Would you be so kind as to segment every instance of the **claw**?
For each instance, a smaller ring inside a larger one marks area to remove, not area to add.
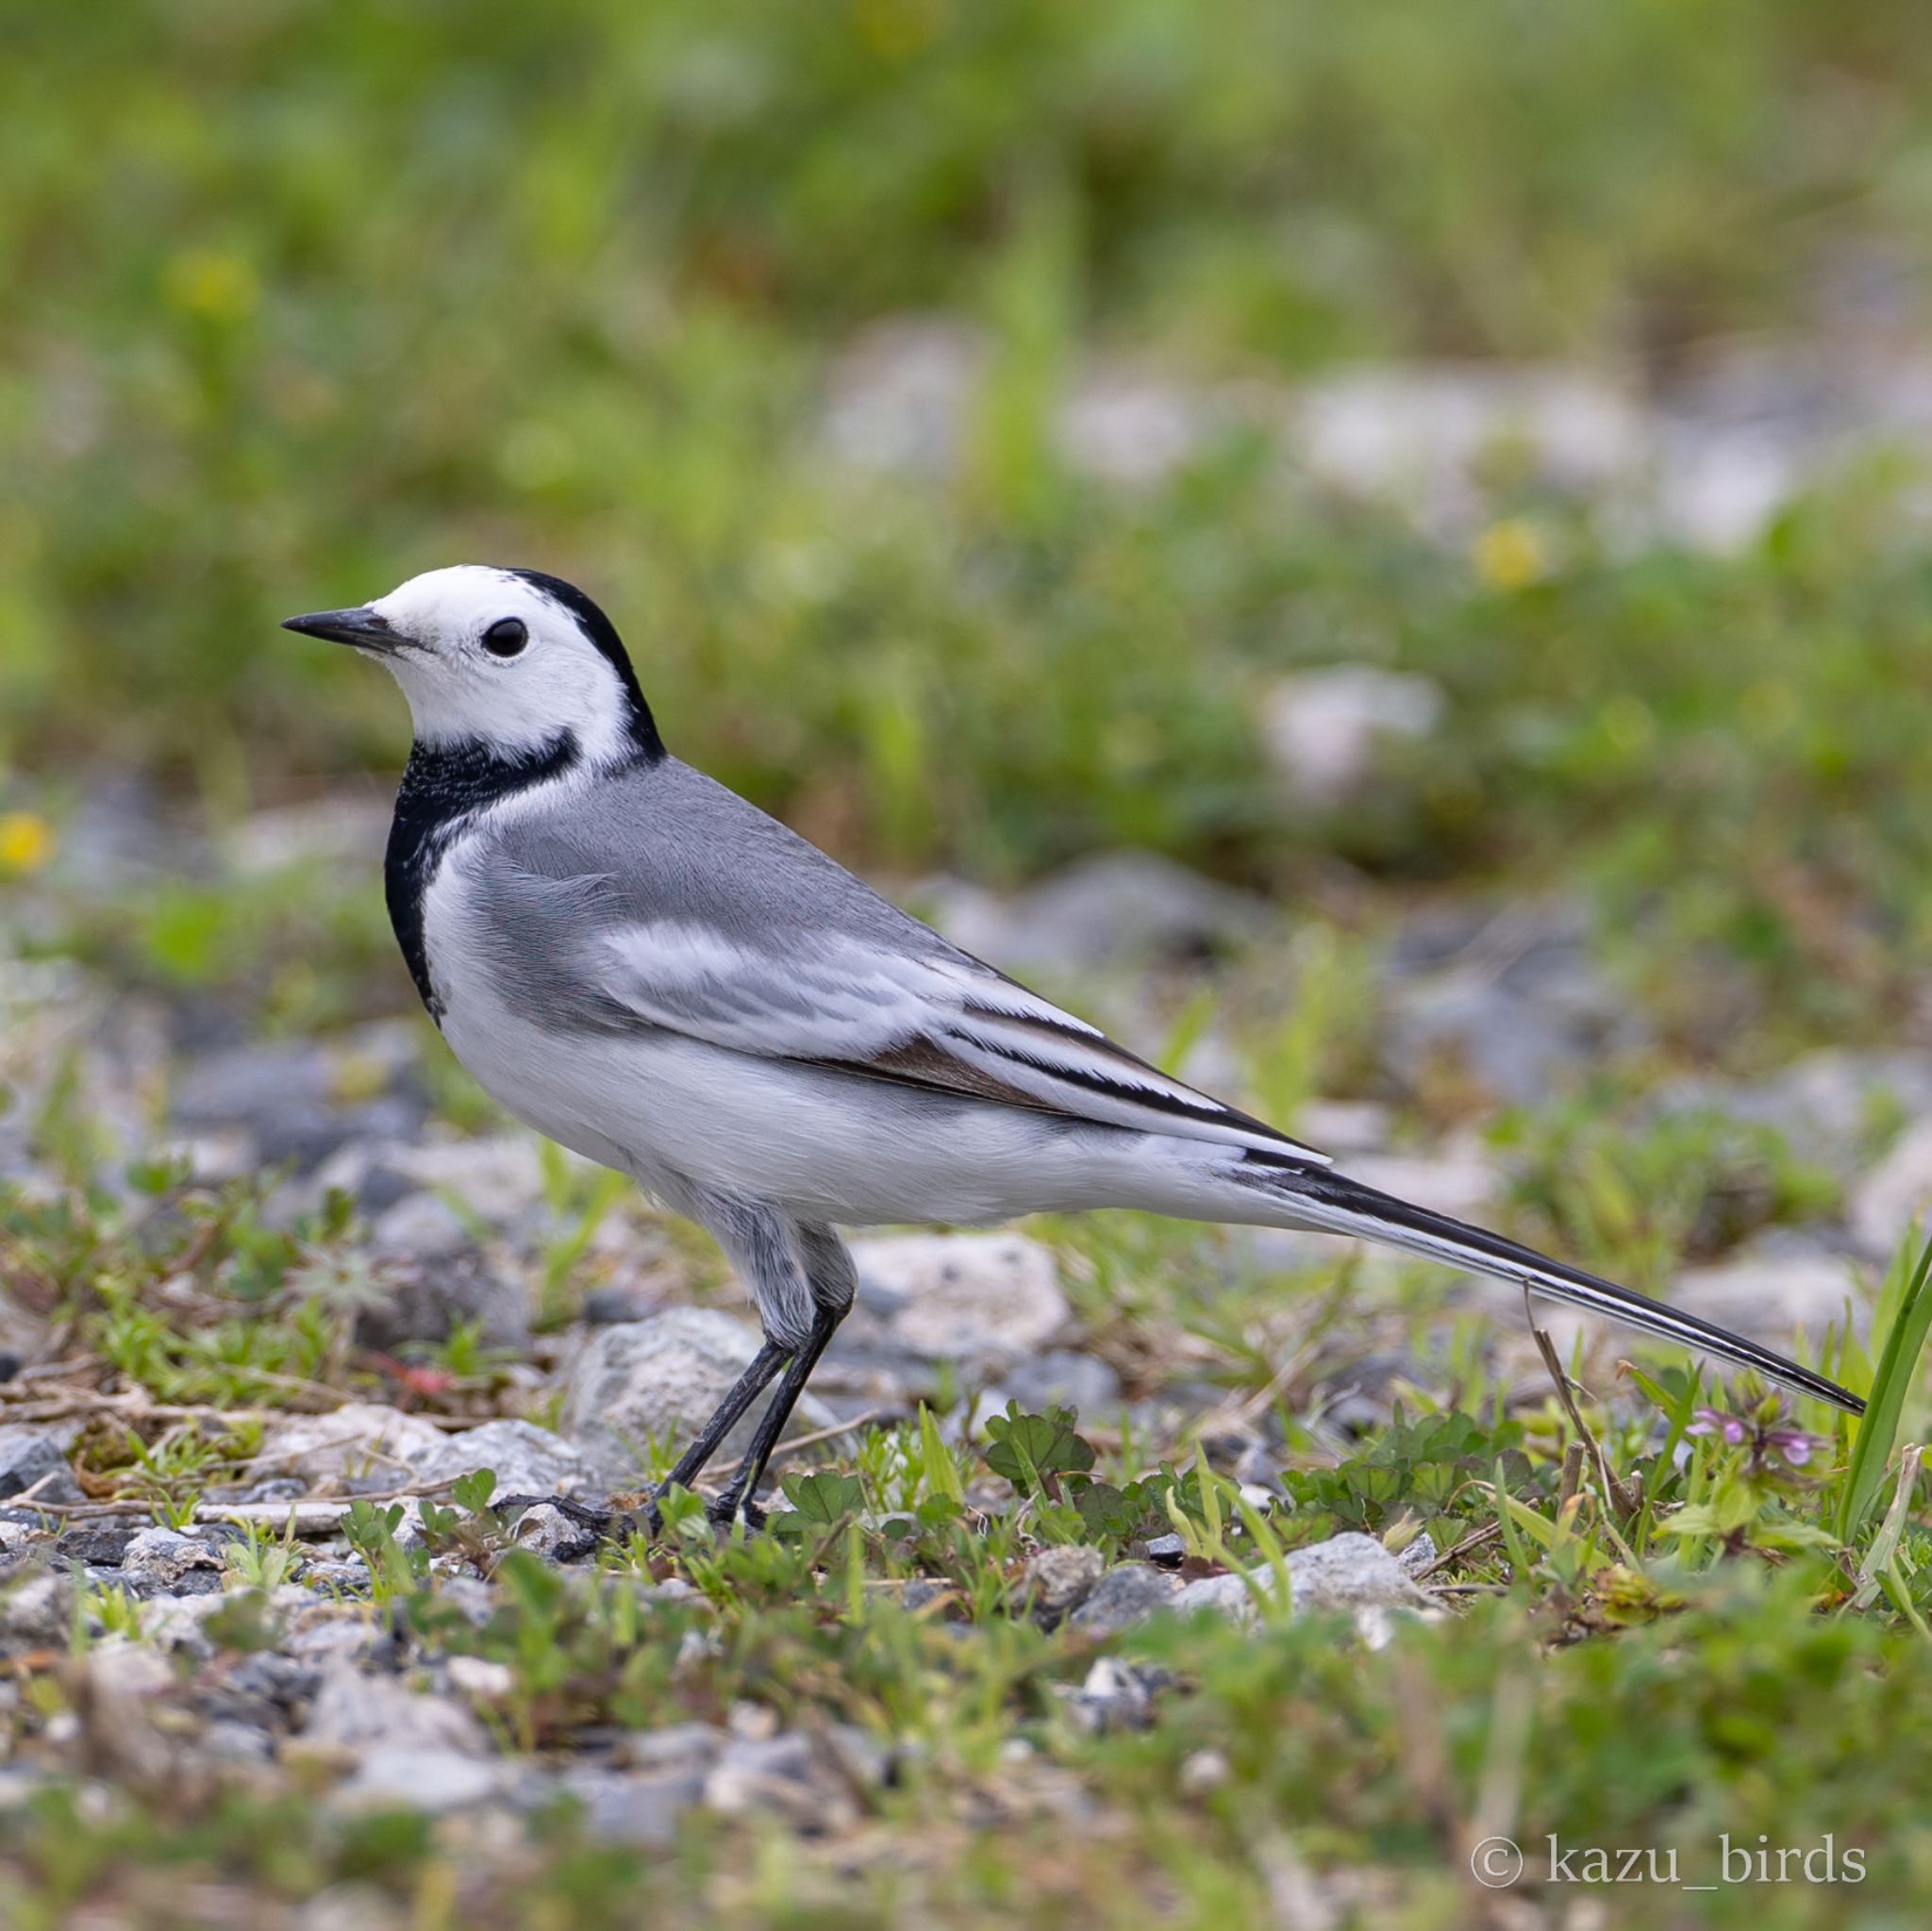
[[[635,1517],[622,1511],[590,1507],[559,1495],[520,1494],[494,1499],[491,1510],[508,1524],[530,1507],[541,1506],[552,1507],[595,1541],[617,1541],[628,1536],[638,1526]],[[651,1509],[654,1530],[656,1511]]]
[[[633,1510],[594,1507],[559,1495],[519,1494],[494,1499],[491,1508],[508,1527],[523,1511],[539,1505],[554,1508],[596,1542],[619,1542],[639,1532],[653,1540],[662,1534],[663,1525],[655,1494],[646,1493]],[[728,1492],[710,1499],[706,1506],[707,1520],[716,1528],[727,1532],[741,1517],[751,1533],[765,1529],[768,1513],[755,1502],[735,1500]]]
[[[727,1491],[708,1503],[706,1510],[707,1517],[713,1526],[728,1532],[735,1521],[741,1517],[748,1530],[755,1533],[765,1529],[768,1520],[766,1511],[753,1501],[737,1499]]]

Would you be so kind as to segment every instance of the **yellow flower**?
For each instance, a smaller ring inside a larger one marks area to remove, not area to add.
[[[1476,538],[1471,558],[1478,577],[1491,588],[1507,591],[1522,589],[1547,576],[1554,560],[1544,535],[1535,524],[1524,518],[1509,518],[1491,524]]]
[[[0,873],[25,874],[39,870],[52,856],[55,845],[54,830],[45,819],[28,810],[0,814]]]
[[[232,324],[245,320],[258,308],[261,291],[255,270],[245,259],[234,254],[212,250],[187,250],[175,256],[167,264],[163,285],[169,302],[177,309],[210,321]]]

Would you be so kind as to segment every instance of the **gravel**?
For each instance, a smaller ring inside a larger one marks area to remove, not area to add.
[[[1058,1284],[1057,1263],[1049,1248],[1021,1234],[908,1235],[861,1240],[853,1243],[861,1294],[897,1344],[927,1357],[1008,1367],[1048,1344],[1070,1322],[1070,1310]]]
[[[42,1424],[17,1423],[0,1425],[0,1499],[15,1497],[32,1490],[34,1502],[63,1506],[82,1503],[87,1499],[69,1465],[61,1431]]]
[[[1069,1625],[1097,1639],[1111,1636],[1174,1605],[1175,1587],[1173,1577],[1146,1564],[1123,1563],[1105,1572],[1068,1618]]]
[[[758,1350],[760,1338],[751,1326],[717,1310],[681,1307],[641,1321],[600,1327],[578,1357],[566,1386],[560,1415],[560,1431],[608,1489],[634,1486],[641,1474],[644,1448],[651,1440],[684,1441],[703,1424]],[[808,1393],[794,1411],[792,1426],[798,1430],[826,1426],[832,1418],[823,1404]],[[757,1417],[755,1409],[727,1436],[718,1457],[725,1465],[747,1446]]]
[[[521,1493],[587,1495],[598,1483],[591,1459],[577,1447],[555,1434],[524,1420],[498,1420],[469,1429],[449,1432],[414,1461],[417,1479],[433,1484],[488,1468],[495,1473],[494,1495],[499,1497]]]
[[[420,1461],[442,1450],[444,1432],[424,1419],[379,1404],[349,1403],[323,1414],[291,1416],[271,1423],[265,1430],[256,1466],[301,1479],[315,1494],[382,1492],[405,1486],[415,1477]]]
[[[1042,1549],[1030,1559],[1027,1568],[1027,1593],[1036,1617],[1043,1625],[1051,1628],[1090,1599],[1107,1566],[1101,1550],[1082,1545],[1059,1545]]]

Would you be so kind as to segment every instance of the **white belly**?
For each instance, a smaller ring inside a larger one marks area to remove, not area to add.
[[[603,1033],[553,1034],[511,1016],[492,1000],[449,998],[444,1034],[460,1060],[499,1103],[533,1127],[590,1158],[631,1174],[676,1206],[689,1182],[708,1190],[772,1202],[808,1217],[853,1224],[914,1221],[985,1222],[1034,1211],[1107,1204],[1118,1188],[1096,1185],[1095,1139],[1117,1140],[1111,1129],[1073,1129],[1041,1116],[732,1053],[667,1034],[615,1039]]]

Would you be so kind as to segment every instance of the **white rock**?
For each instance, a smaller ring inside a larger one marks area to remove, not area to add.
[[[1381,766],[1384,747],[1393,741],[1424,739],[1438,726],[1447,704],[1442,691],[1430,680],[1360,664],[1339,664],[1281,678],[1262,700],[1260,725],[1267,757],[1292,800],[1310,808],[1328,809],[1344,804],[1373,781]]]
[[[1401,1549],[1396,1557],[1404,1572],[1414,1578],[1437,1561],[1441,1554],[1431,1534],[1424,1530],[1420,1532]]]
[[[1033,1556],[1027,1565],[1026,1583],[1032,1606],[1055,1619],[1077,1607],[1090,1595],[1106,1570],[1106,1559],[1100,1549],[1079,1544],[1050,1545]]]
[[[470,1229],[449,1203],[432,1192],[408,1193],[377,1215],[370,1229],[370,1251],[382,1257],[405,1257],[420,1261],[459,1254],[473,1244]]]
[[[355,863],[372,849],[379,849],[387,832],[391,814],[390,806],[373,798],[340,791],[308,803],[252,813],[224,838],[224,857],[243,878],[266,875],[294,864],[326,862]]]
[[[163,1651],[178,1651],[204,1662],[214,1655],[214,1645],[202,1627],[208,1618],[225,1610],[232,1599],[220,1591],[190,1596],[158,1595],[138,1604],[142,1639]],[[288,1617],[315,1606],[317,1598],[302,1585],[285,1584],[268,1593],[269,1607],[277,1616]]]
[[[482,1756],[490,1749],[487,1731],[468,1707],[451,1698],[414,1692],[395,1678],[364,1673],[347,1663],[336,1662],[327,1668],[311,1705],[304,1734],[310,1742],[360,1751],[395,1743]]]
[[[1521,452],[1541,480],[1564,490],[1595,494],[1638,480],[1649,455],[1649,424],[1643,411],[1614,388],[1587,374],[1554,367],[1500,369],[1445,364],[1345,372],[1307,387],[1301,397],[1299,442],[1302,458],[1321,481],[1355,494],[1396,496],[1417,506],[1434,526],[1474,514],[1480,497],[1476,472],[1485,458],[1503,448]]]
[[[1228,1760],[1220,1750],[1208,1748],[1192,1752],[1180,1765],[1178,1783],[1183,1795],[1197,1799],[1207,1796],[1225,1784],[1232,1773]]]
[[[1050,1342],[1069,1320],[1070,1310],[1059,1287],[1054,1255],[1039,1242],[1014,1232],[987,1234],[888,1236],[853,1243],[862,1290],[881,1303],[893,1338],[904,1345],[936,1357],[1009,1360]]]
[[[176,1669],[158,1649],[120,1635],[109,1635],[96,1641],[87,1654],[87,1670],[94,1693],[115,1701],[142,1699],[160,1695],[177,1684]]]
[[[644,1451],[650,1440],[684,1442],[708,1420],[762,1344],[756,1330],[718,1310],[685,1307],[668,1310],[645,1321],[614,1324],[597,1330],[572,1369],[561,1410],[560,1430],[608,1488],[635,1482],[642,1471]],[[806,1430],[830,1425],[830,1412],[808,1394],[794,1410],[793,1426]],[[757,1405],[721,1447],[719,1461],[725,1465],[747,1445],[758,1413]]]
[[[192,1570],[221,1570],[224,1556],[212,1542],[159,1526],[141,1530],[130,1540],[123,1557],[123,1573],[130,1580],[167,1590]]]
[[[451,1686],[462,1694],[477,1701],[494,1703],[507,1699],[515,1687],[514,1673],[508,1665],[482,1657],[459,1654],[449,1657],[446,1668]]]
[[[1932,1204],[1932,1117],[1916,1121],[1901,1135],[1883,1160],[1851,1190],[1846,1219],[1858,1249],[1877,1260],[1889,1261],[1900,1243]]]
[[[75,1592],[73,1582],[66,1573],[31,1569],[0,1583],[0,1646],[9,1651],[65,1645],[72,1636]]]
[[[1677,1275],[1672,1299],[1676,1307],[1772,1347],[1787,1347],[1796,1333],[1820,1340],[1833,1324],[1843,1328],[1848,1310],[1860,1330],[1869,1323],[1870,1296],[1852,1263],[1840,1256],[1807,1251],[1742,1253],[1721,1265],[1690,1269]]]
[[[905,316],[887,319],[863,331],[839,358],[833,369],[824,434],[836,456],[861,468],[930,475],[950,471],[958,457],[964,424],[988,368],[991,346],[981,330],[943,316]]]
[[[1294,1115],[1294,1136],[1319,1150],[1332,1154],[1352,1156],[1375,1152],[1385,1145],[1391,1127],[1391,1108],[1374,1101],[1315,1098],[1305,1101]]]
[[[1203,392],[1150,373],[1115,365],[1097,365],[1081,374],[1061,405],[1057,427],[1059,446],[1070,466],[1107,483],[1135,488],[1158,484],[1197,453],[1217,426],[1218,411]]]
[[[1768,1080],[1743,1088],[1711,1080],[1690,1079],[1664,1092],[1666,1108],[1673,1111],[1714,1110],[1775,1127],[1791,1147],[1848,1177],[1874,1124],[1889,1117],[1911,1121],[1932,1114],[1932,1054],[1907,1049],[1882,1051],[1825,1048],[1799,1057]]]
[[[1431,1601],[1404,1570],[1399,1560],[1374,1538],[1354,1531],[1290,1553],[1287,1559],[1293,1613],[1346,1612],[1356,1617],[1360,1629],[1364,1612],[1394,1610],[1434,1611]],[[1208,1609],[1244,1623],[1257,1620],[1257,1591],[1265,1600],[1275,1587],[1273,1569],[1262,1566],[1244,1575],[1233,1572],[1187,1584],[1175,1594],[1171,1606],[1180,1614]],[[1373,1636],[1378,1631],[1363,1628],[1363,1634]]]
[[[707,1807],[724,1816],[741,1816],[762,1812],[774,1813],[798,1828],[817,1833],[847,1828],[858,1820],[857,1805],[848,1787],[826,1768],[806,1732],[791,1731],[767,1739],[732,1736],[706,1775],[702,1797]]]
[[[1494,1164],[1472,1148],[1450,1148],[1440,1157],[1376,1154],[1351,1157],[1345,1164],[1349,1175],[1372,1187],[1393,1193],[1431,1210],[1462,1219],[1477,1216],[1496,1200],[1502,1190],[1502,1176]]]
[[[702,1767],[680,1767],[641,1775],[618,1772],[587,1763],[564,1770],[558,1779],[558,1788],[582,1806],[581,1827],[589,1837],[604,1841],[664,1848],[675,1844],[683,1818],[702,1801],[707,1774]]]
[[[398,1488],[413,1480],[419,1461],[442,1448],[443,1432],[425,1420],[381,1405],[352,1403],[320,1415],[291,1416],[270,1425],[263,1438],[256,1465],[265,1474],[296,1476],[316,1483],[392,1473]]]
[[[403,1808],[440,1813],[485,1802],[498,1794],[507,1782],[506,1765],[455,1750],[408,1742],[389,1742],[373,1747],[364,1755],[354,1775],[330,1795],[330,1807],[349,1811]]]
[[[516,1520],[511,1536],[517,1544],[548,1560],[559,1563],[579,1560],[592,1553],[598,1544],[595,1532],[576,1523],[553,1505],[542,1503],[525,1509]]]
[[[349,1883],[335,1885],[318,1893],[299,1907],[293,1922],[300,1931],[399,1931],[406,1921],[392,1906],[388,1894],[373,1885]]]
[[[495,1473],[494,1496],[526,1493],[577,1494],[595,1486],[596,1474],[589,1459],[575,1446],[558,1436],[524,1420],[497,1420],[475,1428],[444,1434],[437,1447],[419,1458],[416,1467],[420,1480],[441,1481],[488,1468]]]
[[[66,1457],[76,1431],[71,1426],[60,1427],[29,1423],[0,1423],[0,1498],[11,1499],[30,1490],[37,1502],[65,1505],[82,1503],[87,1499]]]
[[[1266,900],[1212,879],[1161,855],[1135,847],[1094,853],[1063,866],[1010,901],[998,926],[989,926],[984,906],[966,929],[977,931],[978,947],[1004,966],[1069,974],[1089,973],[1165,957],[1190,958],[1278,933],[1281,916]]]
[[[1292,1552],[1287,1558],[1294,1605],[1300,1610],[1355,1609],[1370,1606],[1424,1609],[1433,1605],[1403,1569],[1399,1561],[1380,1541],[1364,1534],[1349,1532]]]
[[[1665,538],[1714,555],[1733,555],[1751,544],[1816,469],[1788,436],[1758,424],[1675,424],[1662,436],[1654,516]]]
[[[1200,1578],[1183,1585],[1172,1598],[1171,1608],[1182,1617],[1208,1610],[1237,1622],[1247,1623],[1257,1618],[1257,1606],[1246,1576],[1232,1571],[1222,1574]],[[1257,1576],[1257,1585],[1268,1595],[1272,1578]]]
[[[538,1140],[526,1134],[508,1134],[461,1140],[433,1140],[402,1149],[389,1163],[425,1189],[450,1191],[488,1220],[500,1223],[512,1219],[545,1197],[545,1182]]]

